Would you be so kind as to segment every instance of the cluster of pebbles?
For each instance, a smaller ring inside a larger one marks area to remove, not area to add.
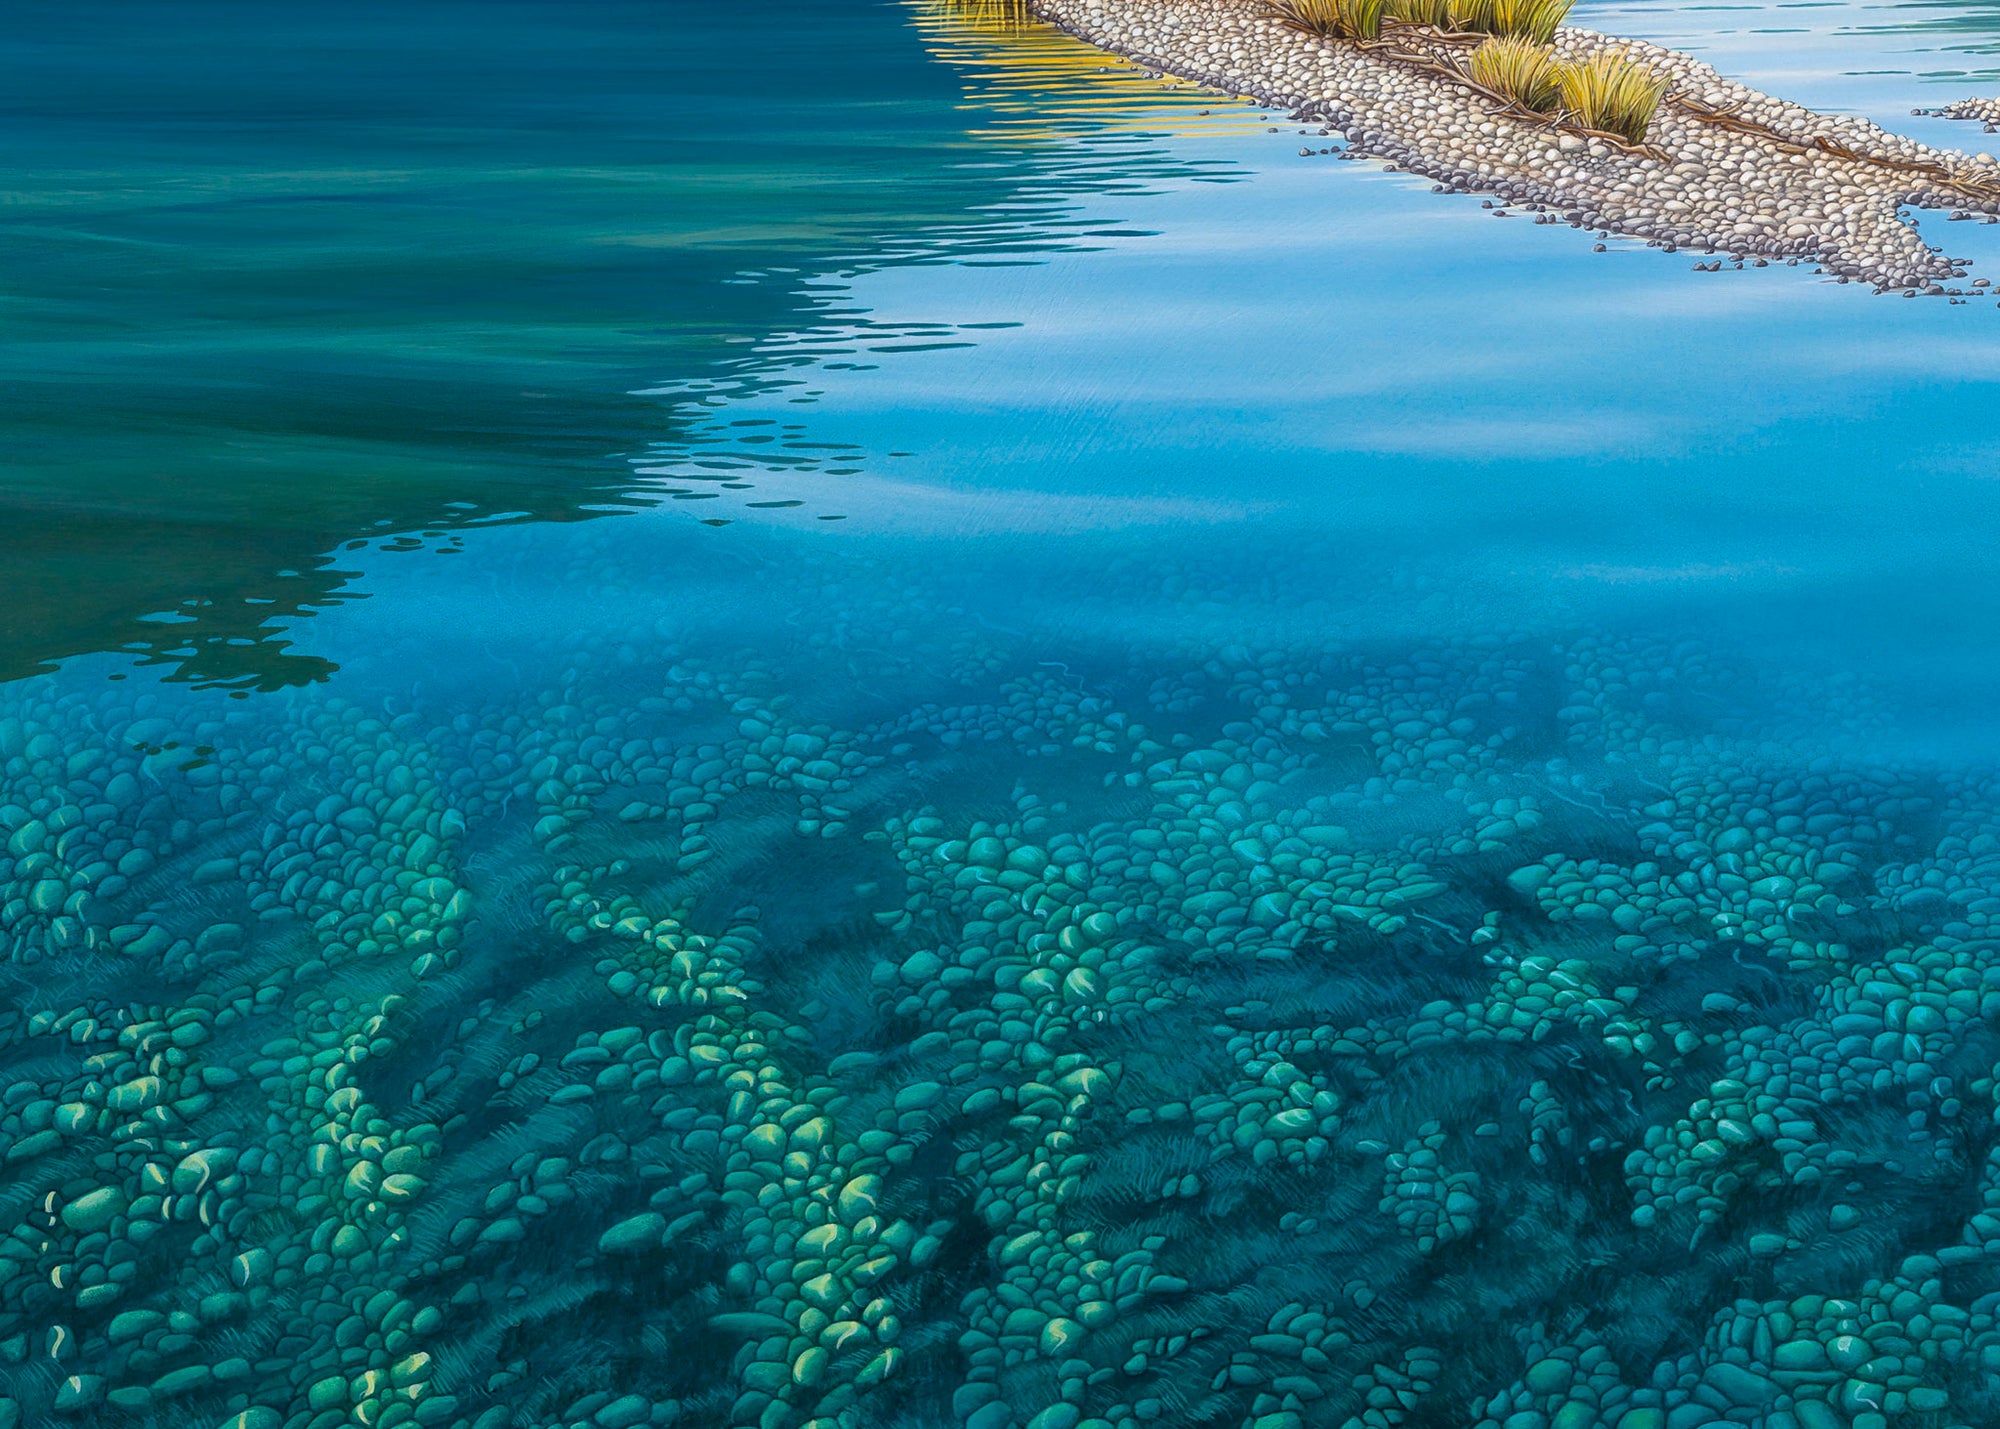
[[[1941,117],[1977,122],[1984,126],[1984,132],[1992,133],[2000,130],[2000,98],[1988,97],[1974,97],[1954,102],[1933,111],[1914,111],[1919,114],[1933,113]]]
[[[764,577],[795,618],[780,637],[702,630],[658,603],[650,556],[577,542],[604,616],[590,631],[513,647],[505,686],[460,684],[428,632],[325,688],[254,700],[70,674],[10,686],[0,711],[0,1423],[249,1429],[957,1425],[973,1429],[1480,1425],[1482,1429],[1954,1429],[2000,1418],[2000,778],[1884,765],[1825,737],[1832,710],[1859,751],[1881,715],[1852,691],[1786,681],[1690,641],[1503,631],[1385,645],[1340,633],[1391,595],[1386,573],[1247,550],[1189,563],[1107,561],[1068,608],[1222,610],[1249,588],[1285,592],[1283,619],[1241,622],[1241,642],[1079,643],[909,612],[971,608],[997,569],[926,578],[793,555]]]
[[[1287,27],[1256,0],[1031,0],[1035,14],[1083,39],[1153,69],[1286,110],[1343,137],[1352,155],[1374,155],[1454,190],[1491,194],[1581,227],[1645,240],[1668,249],[1730,254],[1744,260],[1813,261],[1842,280],[1941,295],[1964,272],[1958,262],[1926,244],[1899,210],[1911,206],[1986,217],[2000,214],[2000,165],[1993,157],[1934,149],[1854,117],[1826,115],[1750,90],[1684,53],[1573,27],[1558,31],[1553,49],[1565,61],[1607,51],[1626,53],[1671,83],[1641,146],[1574,129],[1509,106],[1458,78],[1468,48],[1453,38],[1414,28],[1392,29],[1376,44],[1320,38]]]

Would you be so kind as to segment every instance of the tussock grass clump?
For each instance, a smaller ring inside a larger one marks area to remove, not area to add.
[[[1390,0],[1389,18],[1402,24],[1424,26],[1440,30],[1453,29],[1452,8],[1453,0]]]
[[[1574,0],[1490,0],[1490,24],[1478,27],[1497,36],[1516,36],[1530,40],[1539,45],[1548,45],[1573,6]]]
[[[1427,26],[1438,30],[1502,36],[1521,36],[1546,45],[1569,12],[1574,0],[1389,0],[1389,18],[1406,24]]]
[[[1477,84],[1540,114],[1554,110],[1559,98],[1558,66],[1548,49],[1522,36],[1512,35],[1487,39],[1472,53],[1468,66],[1469,77]]]
[[[1634,144],[1641,143],[1669,82],[1622,51],[1596,53],[1584,60],[1558,66],[1557,79],[1560,107],[1564,116],[1579,126],[1616,135]]]
[[[1292,28],[1317,36],[1355,40],[1374,40],[1380,38],[1389,0],[1268,0],[1264,13]]]

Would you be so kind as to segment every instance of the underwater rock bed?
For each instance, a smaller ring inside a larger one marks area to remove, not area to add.
[[[509,653],[505,685],[448,687],[427,638],[347,684],[255,701],[59,676],[10,687],[1,713],[0,1424],[335,1426],[835,1426],[1651,1429],[1977,1426],[2000,1419],[2000,1036],[2000,780],[1879,763],[1825,742],[1825,711],[1842,709],[1857,751],[1884,715],[1850,690],[1783,682],[1691,641],[1510,632],[1384,645],[1341,636],[1339,611],[1366,610],[1378,571],[1280,573],[1262,550],[1237,563],[1115,569],[1074,604],[1150,600],[1212,610],[1259,579],[1312,593],[1288,636],[1118,648],[906,616],[953,600],[852,560],[767,573],[806,612],[781,640],[728,641],[641,611],[650,568],[583,561],[607,613],[596,632]]]
[[[1813,261],[1841,279],[1937,293],[1963,272],[1955,260],[1928,246],[1898,212],[1903,205],[1985,215],[2000,214],[2000,166],[1993,158],[1931,148],[1855,117],[1825,115],[1751,90],[1692,57],[1654,45],[1564,27],[1553,42],[1561,60],[1620,51],[1672,82],[1641,147],[1573,130],[1514,108],[1454,77],[1454,48],[1434,33],[1406,26],[1368,44],[1316,37],[1287,27],[1254,0],[1031,0],[1034,14],[1100,47],[1167,73],[1283,109],[1342,133],[1354,154],[1375,155],[1448,186],[1546,210],[1577,226],[1683,248],[1765,259]]]

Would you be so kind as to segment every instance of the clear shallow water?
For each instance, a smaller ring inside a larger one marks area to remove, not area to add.
[[[683,6],[38,9],[8,38],[7,667],[62,666],[5,687],[0,1376],[14,1423],[1104,1425],[1975,1426],[1995,1419],[2000,1173],[1993,1151],[2000,806],[1994,783],[1990,437],[1998,310],[1873,298],[1790,267],[1715,274],[1314,153],[1282,118],[1146,80],[1064,40],[889,6],[726,13]],[[1686,47],[1771,90],[1974,148],[1978,131],[1906,115],[1984,84],[1992,33],[1965,7],[1601,7],[1583,22]],[[1989,231],[1930,219],[1954,253],[1990,262]]]

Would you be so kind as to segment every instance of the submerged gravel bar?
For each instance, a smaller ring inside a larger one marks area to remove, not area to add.
[[[1558,32],[1553,49],[1566,60],[1608,48],[1624,51],[1672,80],[1642,147],[1629,146],[1517,111],[1451,74],[1468,45],[1433,31],[1404,27],[1371,44],[1324,39],[1288,28],[1253,0],[1032,0],[1037,15],[1087,41],[1151,67],[1279,107],[1343,133],[1350,146],[1455,188],[1479,191],[1558,214],[1571,223],[1681,248],[1817,262],[1842,279],[1937,292],[1963,271],[1899,216],[1902,205],[2000,215],[2000,166],[1992,157],[1931,148],[1852,116],[1823,115],[1724,79],[1711,66],[1679,52],[1570,27]]]

